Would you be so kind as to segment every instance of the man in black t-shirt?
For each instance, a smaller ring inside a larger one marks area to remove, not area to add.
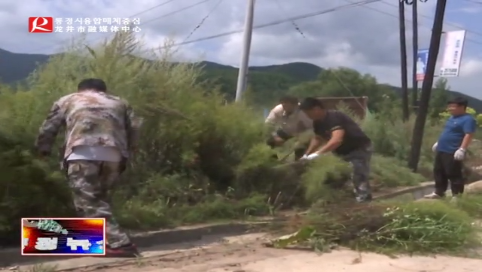
[[[310,144],[310,145],[302,159],[308,160],[312,160],[325,153],[332,152],[346,161],[351,163],[353,167],[353,182],[358,202],[366,202],[372,199],[369,181],[370,167],[370,162],[372,154],[371,141],[356,122],[347,115],[339,111],[333,110],[326,110],[320,100],[311,97],[306,99],[300,104],[300,108],[313,122],[313,128],[315,135]],[[323,140],[327,141],[325,145],[321,146]]]

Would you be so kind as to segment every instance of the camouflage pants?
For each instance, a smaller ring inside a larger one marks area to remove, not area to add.
[[[118,180],[121,172],[121,163],[115,162],[81,160],[67,161],[67,172],[69,184],[73,193],[74,204],[79,216],[89,218],[106,218],[106,242],[111,248],[116,248],[131,243],[127,234],[121,230],[118,224],[113,217],[110,202],[108,196],[108,192]]]
[[[367,198],[371,197],[371,189],[369,181],[370,168],[370,164],[371,158],[373,152],[371,147],[366,147],[368,148],[358,149],[348,154],[341,156],[342,159],[348,162],[352,165],[353,169],[352,176],[352,180],[354,188],[358,201],[362,201],[367,200]]]

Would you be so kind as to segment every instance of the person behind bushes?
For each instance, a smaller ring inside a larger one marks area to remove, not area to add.
[[[313,120],[313,128],[315,135],[312,139],[310,145],[302,159],[303,160],[312,160],[317,158],[321,155],[331,152],[348,162],[352,165],[353,169],[352,179],[357,202],[367,202],[372,200],[371,190],[369,180],[371,156],[373,152],[370,138],[365,134],[357,123],[347,115],[337,110],[326,110],[321,101],[315,98],[309,97],[301,101],[300,108],[309,118]],[[321,145],[323,139],[327,141],[325,145]]]
[[[450,186],[454,199],[464,192],[463,159],[465,159],[467,149],[473,138],[477,126],[475,118],[466,112],[468,105],[468,101],[460,96],[449,101],[447,105],[447,109],[451,116],[446,122],[445,126],[437,142],[433,145],[432,150],[436,152],[434,166],[435,191],[431,194],[425,196],[425,198],[435,199],[444,197],[450,180]]]
[[[78,85],[78,91],[60,98],[53,105],[47,117],[41,126],[35,145],[37,150],[42,157],[49,156],[56,137],[60,129],[65,127],[65,140],[63,151],[63,168],[66,172],[68,183],[73,193],[74,204],[79,216],[90,218],[106,218],[106,257],[134,257],[138,255],[137,247],[132,244],[129,237],[119,226],[112,214],[112,209],[107,197],[108,190],[117,183],[120,175],[125,170],[127,160],[135,149],[140,123],[134,116],[133,111],[126,101],[107,93],[107,86],[103,80],[90,78],[81,81]]]
[[[312,128],[312,122],[305,114],[305,113],[299,110],[299,103],[297,97],[286,96],[279,100],[279,105],[272,109],[265,121],[271,130],[274,130],[268,138],[267,143],[271,148],[282,146],[288,140]],[[295,156],[295,160],[299,160],[304,154],[307,147],[307,143],[297,142],[294,149]]]

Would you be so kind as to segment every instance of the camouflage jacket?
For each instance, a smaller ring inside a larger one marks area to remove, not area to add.
[[[56,137],[60,129],[65,127],[65,139],[63,155],[65,159],[71,154],[74,147],[83,145],[92,146],[98,146],[117,147],[125,159],[130,157],[130,153],[135,146],[137,141],[140,124],[140,120],[135,117],[132,109],[127,102],[118,97],[106,93],[93,91],[81,91],[64,96],[54,103],[46,119],[40,128],[38,136],[35,145],[39,152],[50,153]]]

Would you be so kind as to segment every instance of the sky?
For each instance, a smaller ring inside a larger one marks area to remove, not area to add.
[[[340,7],[361,0],[256,0],[254,26],[281,20],[287,20],[281,24],[255,29],[253,33],[250,60],[250,65],[268,65],[295,62],[309,62],[324,68],[349,67],[376,77],[379,82],[400,86],[400,60],[398,14],[398,2],[391,0],[383,0],[357,7]],[[61,51],[72,38],[80,35],[76,30],[72,33],[28,33],[28,16],[47,16],[63,19],[62,30],[66,31],[66,18],[90,18],[139,18],[139,36],[148,48],[154,48],[168,44],[200,39],[222,33],[236,32],[222,37],[194,42],[176,48],[176,60],[191,61],[207,60],[237,67],[241,56],[243,34],[235,31],[243,29],[247,0],[92,0],[74,1],[52,0],[30,0],[27,5],[21,1],[0,1],[0,23],[5,26],[1,31],[2,37],[9,37],[0,40],[0,48],[17,53],[29,53],[50,54]],[[482,93],[479,87],[482,70],[482,31],[478,26],[482,25],[482,0],[458,0],[449,2],[446,9],[444,31],[466,29],[467,33],[460,76],[448,80],[451,89],[482,99]],[[425,3],[419,3],[419,48],[428,48],[436,0],[429,0]],[[408,53],[411,57],[412,37],[411,6],[406,6],[406,13]],[[112,33],[86,33],[87,44],[95,45],[112,36]],[[287,18],[329,10],[321,15],[292,21]],[[73,23],[76,28],[80,23]],[[409,68],[412,62],[410,57]]]

